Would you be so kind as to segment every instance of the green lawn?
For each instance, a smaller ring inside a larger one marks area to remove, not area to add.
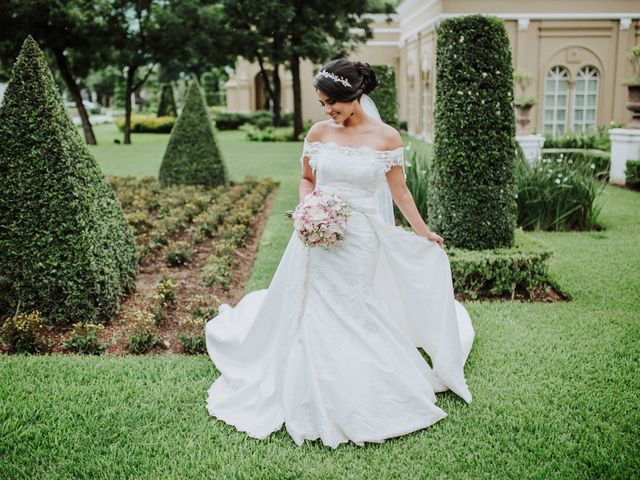
[[[163,356],[152,357],[0,356],[0,478],[216,478],[233,479],[364,478],[476,479],[481,478],[639,478],[640,286],[638,243],[640,236],[640,193],[607,186],[601,218],[605,231],[581,233],[533,233],[556,249],[551,271],[575,300],[562,303],[467,302],[478,335],[465,370],[475,400],[469,405],[450,393],[439,394],[439,404],[450,416],[431,427],[378,445],[341,446],[335,451],[316,442],[297,448],[286,432],[281,431],[260,442],[209,416],[205,407],[207,390],[217,374],[209,357]],[[292,225],[282,219],[282,211],[296,205],[301,144],[248,143],[235,131],[217,135],[232,177],[240,180],[246,175],[271,176],[283,182],[268,222],[249,289],[266,287],[289,237]],[[134,146],[114,145],[111,139],[116,133],[111,127],[98,127],[100,146],[92,148],[106,174],[156,174],[168,136],[134,136]]]

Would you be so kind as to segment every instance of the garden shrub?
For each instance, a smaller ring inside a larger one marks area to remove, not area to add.
[[[581,165],[588,165],[591,173],[599,180],[608,181],[610,170],[610,153],[606,151],[593,149],[579,149],[569,148],[565,149],[557,148],[542,149],[542,156],[549,159],[556,160],[561,157],[566,160],[571,160],[573,165],[577,167]]]
[[[640,189],[640,160],[630,160],[626,162],[625,183],[630,187],[634,189]]]
[[[168,83],[162,85],[158,110],[157,117],[177,117],[178,115],[172,85]]]
[[[181,324],[182,332],[178,338],[183,343],[183,352],[186,354],[202,354],[207,353],[205,334],[205,322],[200,319],[193,318],[184,320]]]
[[[12,311],[20,300],[27,310],[38,309],[50,323],[103,322],[119,310],[121,297],[135,288],[138,262],[135,240],[116,195],[67,114],[43,53],[33,38],[28,35],[15,62],[0,112],[0,305]]]
[[[138,133],[170,133],[175,125],[176,117],[171,116],[167,116],[141,115],[131,115],[131,132]],[[116,125],[120,131],[124,131],[124,117],[118,117],[114,120]]]
[[[585,230],[597,227],[597,217],[602,206],[597,201],[605,187],[605,183],[598,181],[595,175],[596,167],[594,163],[589,164],[582,159],[576,160],[572,157],[566,158],[561,154],[550,158],[544,156],[532,166],[521,156],[517,161],[518,198],[518,224],[525,229],[548,230]]]
[[[548,268],[548,260],[553,252],[547,245],[525,234],[522,229],[518,228],[514,231],[514,245],[509,248],[501,248],[482,250],[459,249],[454,247],[448,250],[455,293],[474,299],[480,296],[503,296],[507,295],[513,297],[518,294],[531,298],[539,291],[551,287],[558,289],[556,282],[550,278]]]
[[[216,129],[223,131],[224,130],[233,130],[237,129],[242,125],[246,123],[251,123],[250,120],[251,116],[248,114],[221,112],[216,114],[214,118],[215,124]]]
[[[199,83],[194,79],[191,83],[187,92],[183,109],[172,132],[160,167],[159,176],[160,186],[165,187],[174,184],[203,185],[208,188],[229,184],[228,172],[219,149],[209,120]]]
[[[44,321],[39,311],[35,310],[30,312],[21,312],[6,318],[0,328],[0,334],[5,344],[9,347],[9,351],[16,353],[43,353],[49,351],[49,346],[45,336],[46,328]]]
[[[167,308],[175,306],[176,300],[176,296],[177,284],[169,275],[163,274],[154,291],[152,298],[152,302],[151,306],[153,319],[156,325],[159,325],[163,323],[165,318],[165,311]]]
[[[191,258],[191,247],[189,242],[183,241],[176,241],[166,254],[165,261],[167,265],[173,267],[186,265],[190,262]]]
[[[391,65],[373,65],[371,66],[375,73],[377,78],[380,82],[376,89],[371,92],[370,97],[375,103],[381,117],[382,121],[396,128],[399,128],[398,113],[398,105],[396,81],[395,68]]]
[[[130,353],[137,354],[145,353],[152,349],[158,342],[157,334],[158,333],[155,321],[152,315],[142,311],[134,311],[131,324],[129,325],[130,335],[127,345],[127,348]]]
[[[218,315],[218,309],[211,304],[219,305],[220,301],[218,297],[214,295],[207,295],[207,297],[200,295],[195,295],[188,301],[187,310],[191,312],[191,317],[196,320],[200,320],[201,322],[205,322]]]
[[[545,133],[545,137],[544,148],[550,148],[573,149],[596,149],[606,151],[610,151],[610,139],[608,129],[613,127],[600,126],[596,129],[586,132],[579,132],[567,131],[559,135],[553,135],[549,133]]]
[[[107,345],[99,341],[99,337],[105,326],[101,324],[92,324],[79,322],[75,324],[74,323],[71,335],[68,340],[63,343],[63,348],[71,352],[83,354],[99,355],[103,353],[107,346]]]
[[[429,188],[428,212],[430,225],[454,247],[473,249],[504,247],[512,245],[517,212],[514,152],[516,148],[511,53],[508,37],[503,21],[491,16],[470,15],[443,20],[437,29],[435,127],[434,151]]]

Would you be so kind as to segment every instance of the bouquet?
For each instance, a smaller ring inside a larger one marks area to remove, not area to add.
[[[294,227],[305,245],[311,247],[319,246],[327,250],[344,238],[347,219],[352,212],[349,203],[338,194],[326,192],[321,190],[314,190],[292,211],[286,211],[285,217],[294,221]]]

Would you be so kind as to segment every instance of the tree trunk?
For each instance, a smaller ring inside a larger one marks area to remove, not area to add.
[[[274,126],[279,127],[281,124],[281,83],[279,75],[279,64],[275,64],[273,74],[274,93],[273,102],[273,120]]]
[[[133,86],[136,68],[138,67],[130,65],[127,70],[126,82],[125,89],[125,111],[124,134],[124,144],[131,144],[131,119],[132,107],[131,96],[133,92]]]
[[[78,84],[74,79],[67,60],[61,48],[52,48],[57,66],[73,99],[76,104],[81,120],[85,139],[85,142],[90,145],[98,145],[89,119],[89,116],[84,106],[83,101]]]
[[[259,54],[256,54],[260,69],[260,71],[265,87],[268,97],[272,105],[274,105],[274,93],[271,87],[271,83],[270,82],[269,77],[264,67],[263,57]]]
[[[303,130],[302,115],[301,93],[300,76],[300,62],[299,58],[295,53],[291,57],[291,69],[293,85],[294,108],[293,123],[293,133],[292,140],[297,141]]]

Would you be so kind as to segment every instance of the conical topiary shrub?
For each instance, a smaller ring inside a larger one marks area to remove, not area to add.
[[[101,322],[119,310],[121,296],[133,290],[138,268],[138,260],[133,236],[117,198],[66,112],[43,54],[35,40],[28,35],[14,64],[0,112],[0,304],[5,311],[0,312],[0,317],[14,311],[20,301],[19,311],[38,309],[50,323]]]
[[[227,170],[218,148],[204,102],[203,96],[198,82],[194,79],[188,88],[183,109],[172,131],[169,142],[160,167],[159,176],[160,185],[164,187],[174,184],[180,184],[203,185],[209,188],[229,184]]]
[[[475,250],[512,246],[517,214],[515,168],[515,125],[511,50],[504,22],[498,18],[481,15],[470,15],[443,20],[437,30],[436,65],[436,86],[434,154],[429,185],[428,208],[430,225],[451,246]]]
[[[173,93],[172,85],[168,84],[163,84],[161,92],[161,96],[158,110],[157,115],[158,117],[165,116],[170,116],[177,117],[177,110]]]

